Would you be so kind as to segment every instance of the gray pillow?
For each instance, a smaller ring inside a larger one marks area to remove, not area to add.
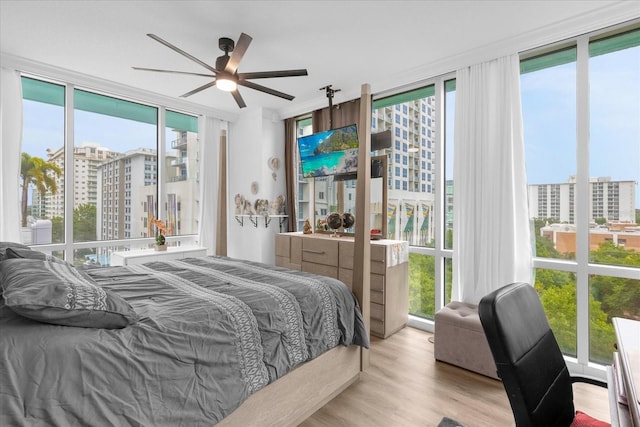
[[[30,250],[30,248],[29,247],[25,245],[20,243],[10,242],[1,241],[0,244],[0,261],[3,261],[5,258],[5,254],[7,249],[12,248],[26,250]]]
[[[121,297],[115,293],[101,287],[86,274],[77,270],[71,264],[31,259],[13,258],[0,262],[0,283],[3,289],[3,295],[6,305],[19,315],[41,322],[67,326],[115,329],[124,327],[137,321],[137,315],[131,306]]]
[[[61,259],[54,256],[43,253],[35,250],[14,247],[10,247],[5,250],[5,259],[20,258],[42,260],[50,261],[60,263],[65,263],[65,261]]]

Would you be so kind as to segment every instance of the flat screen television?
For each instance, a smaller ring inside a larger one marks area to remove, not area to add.
[[[354,124],[348,126],[304,136],[298,138],[298,145],[301,163],[302,173],[304,177],[318,177],[343,174],[349,174],[357,172],[358,164],[358,143],[357,126]]]

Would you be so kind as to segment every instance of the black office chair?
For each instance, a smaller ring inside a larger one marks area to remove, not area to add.
[[[518,427],[610,426],[574,409],[572,383],[576,381],[586,382],[606,387],[606,383],[584,377],[571,377],[558,344],[550,327],[538,295],[533,287],[525,283],[515,283],[503,287],[483,297],[479,304],[479,316],[497,367],[497,372],[503,383]]]

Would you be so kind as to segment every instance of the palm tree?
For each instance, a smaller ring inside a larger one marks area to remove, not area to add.
[[[28,195],[29,186],[34,185],[42,197],[48,191],[55,195],[58,191],[56,180],[62,173],[60,168],[55,164],[38,157],[33,157],[23,151],[21,159],[21,169],[20,174],[22,181],[22,227],[27,227],[27,221]]]

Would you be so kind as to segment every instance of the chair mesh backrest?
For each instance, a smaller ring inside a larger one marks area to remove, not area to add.
[[[479,316],[495,361],[498,372],[508,395],[517,426],[522,427],[533,426],[569,426],[575,416],[571,382],[566,364],[549,324],[537,293],[533,287],[524,283],[514,283],[497,290],[482,298],[479,305]]]

